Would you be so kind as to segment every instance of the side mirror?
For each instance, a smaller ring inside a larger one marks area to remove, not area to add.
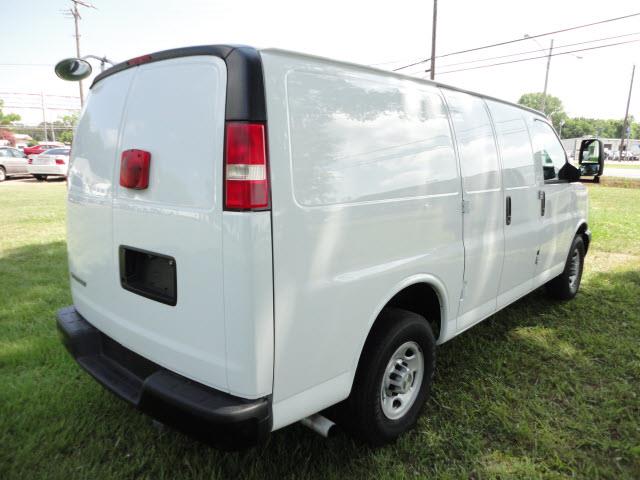
[[[595,180],[602,175],[604,168],[604,151],[602,142],[597,139],[586,139],[581,142],[578,161],[581,175],[584,176],[593,176],[595,182],[599,180]]]
[[[91,65],[85,60],[74,58],[67,58],[57,63],[55,67],[55,72],[58,77],[64,80],[71,81],[80,81],[90,76],[92,69]]]
[[[558,179],[563,180],[570,182],[579,182],[581,177],[581,170],[577,168],[567,161],[564,166],[558,171]]]

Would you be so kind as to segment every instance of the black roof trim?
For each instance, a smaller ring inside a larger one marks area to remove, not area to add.
[[[262,63],[259,52],[254,47],[227,45],[204,45],[172,49],[153,53],[149,55],[150,59],[145,59],[141,64],[188,56],[212,55],[224,59],[227,69],[227,83],[225,120],[230,121],[266,121],[266,111]],[[92,83],[91,88],[105,78],[126,69],[138,66],[138,64],[130,64],[126,61],[115,65],[97,76]]]

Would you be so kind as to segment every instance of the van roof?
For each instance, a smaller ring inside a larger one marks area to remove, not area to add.
[[[310,54],[297,52],[284,49],[272,48],[266,48],[259,51],[274,53],[283,54],[315,59],[319,60],[376,72],[414,81],[465,93],[506,104],[525,110],[540,116],[546,120],[547,118],[541,111],[522,105],[481,93],[465,89],[440,82],[432,80],[419,78],[409,75],[379,68],[346,61],[338,60],[326,57]]]
[[[96,76],[90,88],[103,79],[118,72],[141,64],[187,56],[204,55],[211,55],[216,56],[224,60],[233,77],[234,82],[228,82],[228,89],[227,110],[231,110],[227,116],[227,120],[266,120],[266,110],[264,104],[264,94],[245,96],[246,90],[263,89],[263,84],[261,76],[257,77],[253,73],[262,73],[261,63],[258,56],[258,52],[265,52],[313,59],[370,71],[461,92],[509,105],[529,112],[548,120],[545,114],[535,109],[502,99],[436,81],[419,78],[401,73],[355,63],[304,53],[275,48],[257,49],[251,46],[218,44],[184,47],[160,51],[134,58],[117,64]],[[231,87],[239,81],[239,88]]]

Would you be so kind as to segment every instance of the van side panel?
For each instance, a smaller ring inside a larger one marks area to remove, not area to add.
[[[467,206],[463,218],[464,245],[465,249],[464,292],[461,300],[457,328],[462,331],[496,311],[496,303],[504,255],[504,224],[502,178],[496,143],[490,118],[483,99],[466,93],[443,89],[450,113],[455,134],[462,178],[463,195]]]
[[[446,111],[440,92],[434,87],[385,74],[285,52],[263,51],[272,187],[275,331],[274,400],[274,428],[280,427],[348,397],[363,343],[384,299],[392,296],[394,287],[410,277],[430,274],[444,285],[450,302],[443,321],[455,320],[461,288],[463,259],[460,180]]]
[[[502,166],[505,203],[510,196],[512,206],[510,224],[504,226],[504,258],[497,304],[498,309],[511,303],[532,290],[540,239],[541,223],[538,178],[534,164],[532,150],[523,110],[516,107],[491,100],[486,100],[495,128]]]

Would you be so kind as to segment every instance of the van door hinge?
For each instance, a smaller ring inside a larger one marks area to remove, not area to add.
[[[539,262],[540,254],[540,250],[537,250],[535,260],[535,264],[536,266]]]
[[[470,211],[470,201],[468,200],[463,199],[462,202],[462,212],[463,214],[471,212]]]

